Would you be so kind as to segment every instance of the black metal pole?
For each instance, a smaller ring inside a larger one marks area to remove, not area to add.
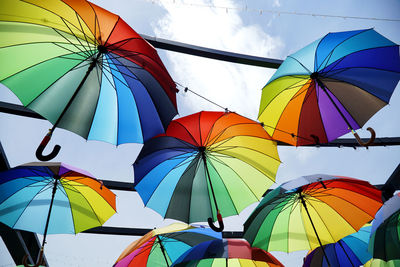
[[[56,127],[67,110],[72,103],[75,98],[83,85],[87,79],[89,75],[96,65],[96,64],[98,61],[102,52],[98,52],[98,53],[95,59],[92,59],[92,61],[85,75],[80,83],[69,101],[62,112],[50,131],[53,132]]]
[[[208,180],[209,181],[212,194],[216,210],[217,210],[218,213],[219,211],[219,210],[216,199],[214,191],[211,180],[210,176],[206,162],[205,152],[201,150],[201,152],[200,150],[201,155],[204,165],[204,166]]]
[[[318,84],[323,90],[330,100],[331,102],[339,113],[349,128],[349,130],[350,128],[353,132],[354,130],[351,125],[347,119],[341,111],[337,105],[327,91],[327,88],[322,82],[319,78],[315,78]]]
[[[42,250],[44,246],[46,241],[47,234],[49,223],[51,213],[54,200],[55,194],[57,189],[58,181],[61,178],[57,175],[54,175],[54,183],[52,191],[52,196],[50,204],[47,218],[45,227],[43,239],[42,244]]]
[[[301,192],[300,191],[299,195],[301,202],[305,209],[310,221],[317,238],[324,255],[328,264],[328,266],[331,266],[329,262],[328,258],[325,252],[324,248],[320,239],[317,232],[310,215],[306,204],[303,196]]]
[[[160,237],[157,235],[157,239],[160,245],[161,250],[163,254],[167,267],[169,267],[169,265],[167,257],[165,253],[165,249],[162,244]]]

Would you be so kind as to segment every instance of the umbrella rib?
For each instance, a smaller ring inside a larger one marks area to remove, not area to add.
[[[197,147],[198,147],[202,146],[197,142],[195,138],[192,134],[184,125],[179,122],[180,121],[175,120],[174,122],[180,125],[185,131],[186,132],[188,133],[191,138],[195,143]]]
[[[294,60],[307,71],[309,72],[310,75],[312,72],[311,70],[310,70],[305,66],[297,59],[291,55],[289,55],[288,58],[292,58]]]
[[[372,28],[360,32],[354,35],[350,36],[343,40],[334,47],[323,60],[321,63],[321,67],[322,65],[323,62],[325,64],[323,68],[322,69],[327,67],[328,65],[329,60],[332,56],[336,48],[337,48],[344,43],[350,39],[355,38],[353,37],[364,33],[367,31],[373,30],[372,29]],[[316,69],[317,71],[321,68],[319,67],[317,67]],[[326,36],[320,40],[320,44],[321,42]],[[317,48],[315,51],[316,54],[317,50]],[[315,59],[317,58],[315,54]]]
[[[82,197],[86,202],[92,211],[92,214],[94,214],[97,220],[100,224],[101,225],[105,222],[101,222],[101,220],[99,218],[92,205],[88,200],[85,195],[80,192],[79,192]],[[112,208],[107,201],[104,200],[104,198],[103,198],[104,202],[108,204],[107,205],[111,207]],[[89,190],[95,191],[92,188],[88,187],[89,188],[91,189]],[[72,212],[72,208],[71,206],[71,210]],[[75,188],[74,188],[75,190],[77,189]],[[96,192],[95,192],[96,194],[98,193]],[[70,190],[69,188],[68,190]]]
[[[258,113],[261,114],[262,114],[269,105],[272,102],[280,95],[285,91],[297,88],[300,88],[304,86],[304,84],[300,85],[298,85],[299,81],[295,81],[297,82],[293,82],[291,85],[284,87],[286,88],[282,90],[272,98],[269,102],[270,103],[266,105],[263,110]],[[265,90],[265,86],[264,89],[262,90]],[[257,116],[260,117],[260,116],[261,115]],[[303,78],[302,79],[303,81]]]
[[[125,72],[123,73],[121,72],[117,69],[116,71],[120,72],[125,81],[127,82],[124,76],[124,75],[135,80],[136,80],[145,87],[143,83],[130,69],[131,67],[128,68],[128,67],[121,63],[120,62],[117,57],[113,56],[117,54],[111,53],[108,54],[108,55],[111,59],[112,60],[114,65],[118,67],[119,66],[125,67],[127,71],[133,75],[131,75]],[[147,92],[147,94],[154,105],[155,107],[155,111],[158,115],[160,113],[155,104],[155,102],[152,96]],[[136,100],[133,94],[132,90],[130,90],[131,95],[132,93],[132,98],[135,99],[135,104],[136,102]],[[113,78],[120,80],[120,79],[113,75]],[[141,114],[139,112],[138,115],[140,119]],[[157,118],[160,122],[161,124],[161,118]],[[114,61],[115,61],[121,64],[120,65],[115,63]],[[114,69],[113,67],[109,66],[110,69]],[[144,138],[143,134],[142,132],[142,137]],[[136,68],[139,69],[144,69],[142,68]],[[122,80],[121,82],[125,84]],[[106,70],[110,72],[108,69]]]
[[[21,70],[18,70],[20,71],[14,73],[7,77],[5,77],[0,81],[2,81],[12,76],[17,75],[20,73],[21,73],[27,70],[43,63],[47,61],[52,60],[56,58],[57,58],[59,57],[55,57],[53,58],[47,59],[36,63]],[[51,86],[50,84],[49,88]],[[33,101],[32,99],[31,103]],[[30,103],[26,104],[29,105],[29,104]]]
[[[33,200],[34,199],[41,193],[53,187],[51,186],[50,185],[51,180],[50,182],[43,186],[43,188],[38,191],[28,202],[25,206],[25,207],[21,213],[19,215],[15,221],[15,222],[12,227],[13,228],[14,228],[16,224],[28,207]]]
[[[342,200],[353,206],[364,213],[371,217],[374,217],[372,216],[367,212],[360,207],[345,199],[336,195],[331,194],[327,194],[324,196],[331,196]],[[317,198],[316,196],[312,196],[313,198]],[[317,199],[322,202],[324,201]],[[319,197],[324,197],[323,195]],[[374,201],[372,198],[371,201]],[[333,207],[332,209],[334,209],[336,211]],[[346,218],[345,220],[347,221]],[[350,224],[349,221],[348,223]]]
[[[86,42],[87,48],[84,46],[83,46],[86,51],[90,51],[90,44],[86,34],[83,34],[84,37]],[[84,33],[83,27],[82,26],[80,17],[76,11],[75,10],[76,17],[78,21],[80,28],[81,32]],[[96,39],[96,34],[95,37]]]
[[[328,228],[325,222],[320,215],[316,210],[314,206],[312,205],[311,201],[307,198],[305,198],[305,200],[308,204],[308,205],[312,207],[315,212],[322,222],[330,236],[332,240],[336,241],[333,237],[330,230]]]
[[[79,42],[80,46],[77,45],[67,38],[62,34],[59,32],[63,32],[58,30],[59,29],[52,28],[55,32],[70,44],[77,48],[79,51],[84,53],[88,57],[92,55],[90,52],[90,50],[86,49],[84,45],[83,44]],[[76,36],[72,34],[64,32],[65,33],[74,36],[76,39]],[[83,49],[83,50],[81,49],[82,47]]]
[[[76,27],[71,23],[59,14],[58,14],[53,11],[46,8],[42,6],[36,5],[38,4],[31,3],[24,1],[26,3],[35,6],[40,9],[42,9],[60,18],[70,31],[71,32],[73,36],[78,37],[76,36],[75,36],[71,30],[71,28],[66,25],[65,22],[66,21],[70,23],[72,25],[79,31],[79,28]],[[63,3],[69,6],[75,12],[76,12],[72,7],[65,3]],[[34,23],[35,24],[43,26],[45,25]],[[54,28],[49,26],[44,26],[47,27],[51,28],[55,29]],[[86,35],[83,32],[81,33],[84,35]],[[66,32],[66,33],[70,34],[67,32]]]
[[[230,200],[231,200],[232,205],[234,208],[236,212],[236,214],[240,214],[239,213],[233,200],[225,183],[218,171],[215,167],[213,163],[212,163],[210,159],[209,162],[211,166],[212,166],[215,171],[221,179],[220,179],[222,183],[223,184],[225,189],[228,193],[227,195],[228,195]],[[252,190],[251,192],[253,193]],[[210,179],[211,180],[211,176]],[[211,181],[209,182],[211,183]],[[246,185],[247,187],[247,184]],[[216,199],[215,200],[216,202]],[[216,208],[217,210],[217,207]]]
[[[172,170],[176,170],[174,169],[178,168],[178,165],[176,165],[168,171],[160,181],[153,191],[149,197],[147,202],[143,204],[145,204],[146,207],[149,200],[150,202],[150,200],[153,196],[159,187],[162,182],[163,182],[164,178],[170,174]],[[183,160],[180,164],[180,166],[179,167],[184,165],[185,164],[186,164],[186,160]],[[187,172],[187,168],[186,168],[182,175],[182,176]],[[186,158],[188,159],[193,156],[193,154],[189,156]],[[196,159],[197,155],[196,154],[196,158],[195,156],[192,161]],[[148,173],[147,173],[145,177],[144,175],[144,179],[146,177]],[[139,182],[140,185],[140,183],[143,179]],[[170,160],[169,158],[168,160]],[[185,163],[183,163],[184,161]],[[190,166],[190,163],[189,164]]]
[[[222,153],[223,151],[232,149],[237,148],[241,148],[252,151],[259,153],[267,157],[276,161],[281,162],[281,161],[276,159],[270,155],[264,153],[255,149],[247,147],[239,146],[232,146],[228,147],[224,148],[226,149],[215,150],[213,149],[208,151],[220,153],[225,155],[226,154]],[[227,155],[226,156],[233,158],[235,158],[235,157]],[[269,140],[273,142],[275,141],[271,140]],[[233,136],[232,138],[234,138]],[[255,168],[254,166],[253,168]]]
[[[82,43],[80,38],[77,38],[79,37],[75,35],[71,29],[67,24],[65,19],[64,18],[60,16],[60,18],[68,29],[70,30],[70,34],[75,37],[75,38],[81,45],[85,50],[87,52],[89,52]],[[85,37],[85,33],[83,32],[82,33]],[[86,40],[86,37],[85,38]]]

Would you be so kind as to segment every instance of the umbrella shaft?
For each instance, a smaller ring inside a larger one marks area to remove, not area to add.
[[[206,160],[206,158],[204,152],[201,152],[202,159],[204,164],[204,166],[206,173],[210,186],[214,202],[216,210],[218,214],[219,210],[216,199],[214,191],[211,180],[207,165]]]
[[[52,192],[52,196],[49,208],[49,210],[46,222],[44,233],[42,244],[42,250],[45,244],[46,240],[46,239],[49,223],[51,212],[53,204],[56,191],[58,182],[58,179],[55,179],[53,188]]]
[[[161,240],[157,234],[157,238],[160,245],[161,250],[163,254],[167,267],[169,267],[168,259],[167,258],[165,252],[165,250],[162,244]]]
[[[328,266],[331,266],[329,262],[328,258],[325,252],[324,248],[320,239],[317,232],[310,215],[306,204],[302,194],[300,194],[300,199],[305,209],[310,221],[316,236],[322,250],[326,260],[328,264]]]
[[[92,61],[85,75],[75,91],[73,95],[67,104],[50,131],[51,131],[51,134],[57,126],[63,116],[70,106],[77,95],[79,91],[85,82],[88,77],[90,73],[94,68],[101,54],[100,51],[97,55],[96,59]]]
[[[349,129],[353,130],[353,129],[351,125],[347,119],[341,111],[330,95],[327,91],[327,87],[323,84],[321,80],[317,78],[317,80],[316,78],[318,84],[323,90],[328,97],[331,102],[334,106],[343,119],[347,125]]]

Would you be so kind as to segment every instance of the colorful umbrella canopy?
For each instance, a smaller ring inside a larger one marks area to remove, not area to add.
[[[378,259],[372,259],[362,266],[367,267],[396,267],[400,266],[400,260],[393,260],[386,262],[382,260]]]
[[[85,171],[66,165],[68,164],[53,162],[55,163],[30,163],[19,166],[0,173],[0,221],[12,228],[43,234],[42,251],[44,246],[47,234],[76,233],[104,224],[116,211],[115,195],[90,174]]]
[[[370,239],[369,248],[368,248],[374,259],[381,259],[385,261],[400,260],[400,193],[398,193],[384,203],[384,204],[381,208],[376,214],[374,221],[372,223],[371,237]]]
[[[24,106],[40,114],[54,125],[45,141],[49,138],[55,127],[67,129],[89,140],[98,140],[117,145],[125,143],[141,143],[158,134],[163,133],[172,118],[177,114],[176,105],[176,87],[154,48],[134,31],[118,16],[84,0],[50,0],[46,1],[34,0],[5,0],[0,2],[0,82],[12,90]]]
[[[244,225],[244,238],[248,240],[252,246],[258,247],[270,251],[282,251],[289,252],[306,249],[311,250],[326,244],[337,242],[342,238],[357,231],[366,223],[371,220],[382,204],[380,191],[365,181],[347,177],[318,174],[317,175],[305,176],[290,181],[283,184],[267,194],[246,221]]]
[[[283,265],[272,255],[264,250],[257,248],[252,248],[247,241],[239,239],[226,239],[222,240],[213,240],[202,243],[191,248],[181,256],[174,262],[173,266],[248,266],[283,267]]]
[[[330,33],[295,53],[287,57],[263,89],[258,118],[264,125],[267,131],[273,138],[296,146],[329,142],[355,129],[362,127],[368,120],[373,115],[388,103],[395,88],[400,78],[400,65],[399,46],[381,35],[372,29]]]
[[[208,228],[200,227],[196,227],[181,223],[175,223],[168,226],[152,230],[144,236],[130,244],[119,257],[113,267],[146,266],[170,266],[179,256],[192,247],[200,243],[211,240],[222,239],[222,235]]]
[[[363,227],[357,232],[348,236],[347,236],[335,243],[325,245],[324,250],[328,258],[331,267],[350,266],[356,267],[360,266],[364,264],[372,258],[372,256],[368,251],[368,246],[369,238],[371,231],[371,226],[372,225],[368,224]],[[304,261],[303,267],[318,266],[325,267],[329,267],[328,263],[325,259],[321,246],[309,252]]]
[[[250,204],[257,202],[274,181],[277,169],[280,163],[276,144],[258,123],[231,112],[208,112],[205,111],[173,120],[167,129],[166,133],[150,140],[145,144],[134,165],[136,189],[146,206],[156,211],[164,217],[175,219],[189,223],[205,221],[209,217],[209,221],[218,219],[221,225],[223,217],[237,214]],[[216,230],[215,226],[210,223],[211,227]]]

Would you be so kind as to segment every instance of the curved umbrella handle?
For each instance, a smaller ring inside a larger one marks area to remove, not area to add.
[[[40,250],[40,251],[38,260],[36,264],[32,265],[31,265],[27,262],[28,256],[29,255],[25,255],[22,260],[23,266],[28,267],[36,267],[40,266],[43,262],[43,249]]]
[[[374,142],[376,135],[375,130],[374,132],[373,128],[369,127],[367,129],[371,134],[371,135],[370,139],[366,142],[364,143],[359,136],[353,129],[352,132],[356,139],[358,143],[362,146],[368,147],[370,145]]]
[[[38,160],[43,161],[49,161],[55,158],[58,154],[61,148],[61,146],[56,144],[51,153],[47,155],[43,155],[44,150],[46,146],[49,142],[51,138],[52,134],[52,133],[51,129],[48,134],[44,137],[42,141],[38,147],[36,151],[36,156]]]
[[[208,223],[211,229],[217,232],[222,232],[224,228],[224,225],[223,220],[221,215],[218,210],[217,217],[217,222],[218,220],[219,227],[215,226],[213,222],[212,218],[208,218]]]

